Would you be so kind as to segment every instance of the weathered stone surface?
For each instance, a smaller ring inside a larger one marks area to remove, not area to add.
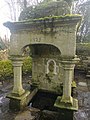
[[[22,110],[28,105],[29,101],[29,96],[30,92],[29,91],[25,91],[25,93],[19,96],[17,96],[14,94],[8,94],[7,97],[8,98],[10,99],[9,108],[14,111],[18,111]]]
[[[9,110],[9,99],[7,97],[6,100],[3,96],[1,97],[0,98],[0,113],[1,113],[5,112]],[[6,110],[6,108],[7,108],[7,109]]]
[[[88,91],[85,90],[85,87],[83,87],[82,88],[84,89],[80,90],[77,89],[78,94],[78,98],[80,102],[80,98],[82,101],[82,105],[81,107],[79,103],[79,110],[78,111],[74,113],[74,119],[72,120],[90,120],[90,91],[88,85],[90,85],[90,80],[89,78],[87,83],[89,84],[86,86],[87,89],[88,87]],[[8,108],[7,106],[4,111],[2,112],[4,113],[0,113],[0,120],[13,120],[17,117],[14,116],[18,116],[18,113],[20,115],[21,112],[21,116],[22,116],[22,112],[24,111],[17,113],[14,113],[13,111],[13,113],[9,111],[8,110],[7,112]],[[81,81],[83,81],[81,82],[86,81],[85,75],[84,77],[81,73],[77,73],[80,75],[77,76],[78,80],[77,82]],[[35,110],[28,110],[31,112],[32,111],[33,114],[31,115],[36,117],[38,115],[34,113],[37,113],[39,111],[41,115],[41,112],[38,110],[33,109]],[[5,86],[3,86],[3,89],[6,89],[10,91],[12,89],[7,89],[9,88],[8,84],[5,88]],[[51,115],[47,112],[44,113],[48,113],[44,115],[46,115],[46,117],[49,115]],[[59,119],[62,120],[64,119],[61,119],[60,118],[61,116],[56,120],[60,120]],[[86,105],[83,105],[83,102],[87,101],[85,102],[88,102],[84,104]],[[28,116],[25,117],[27,118],[23,117],[27,120]],[[67,119],[69,118],[67,117],[66,116],[67,120],[69,120],[71,119]],[[64,114],[62,113],[64,112],[61,113],[63,117]],[[23,109],[26,111],[27,111],[27,109]],[[87,105],[86,104],[89,104],[89,106]],[[54,120],[53,117],[52,120]],[[0,96],[1,98],[1,93]],[[4,101],[7,102],[9,101]],[[44,109],[43,112],[45,111]],[[78,87],[80,87],[79,85]],[[6,90],[5,91],[6,94]],[[6,99],[5,97],[4,99]],[[66,114],[68,115],[68,113]],[[53,116],[52,114],[51,116]],[[57,118],[57,116],[55,117]]]
[[[90,105],[90,92],[86,92],[88,93],[80,91],[78,93],[78,99],[80,108],[81,107],[88,108]]]
[[[62,87],[61,87],[63,84],[63,95],[61,101],[59,99],[58,106],[61,107],[59,102],[65,103],[64,105],[63,103],[63,108],[69,108],[67,109],[77,110],[77,100],[73,99],[71,95],[72,84],[75,64],[78,60],[76,56],[76,31],[78,23],[81,19],[81,16],[75,15],[68,15],[66,14],[70,14],[70,8],[67,2],[63,1],[59,1],[55,2],[48,2],[46,6],[44,5],[46,4],[40,4],[31,10],[24,13],[25,17],[20,20],[32,19],[31,20],[11,23],[11,22],[5,25],[9,28],[10,28],[11,32],[10,51],[11,59],[13,63],[14,71],[14,87],[12,93],[10,97],[11,109],[15,103],[17,108],[22,108],[25,104],[26,99],[24,94],[25,91],[22,86],[22,61],[21,59],[23,55],[23,50],[26,46],[30,46],[31,48],[32,56],[33,60],[32,75],[32,84],[34,84],[39,89],[57,93],[60,95],[62,94]],[[28,13],[29,15],[25,14]],[[70,104],[71,106],[68,105]]]
[[[27,111],[24,111],[18,114],[15,118],[15,120],[34,120],[35,117],[33,115],[32,117],[30,111],[26,110]]]
[[[37,20],[31,23],[27,22],[28,21],[24,22],[10,23],[11,27],[10,25],[11,30],[13,29],[11,37],[11,43],[10,50],[11,60],[13,61],[14,71],[14,87],[12,93],[14,94],[13,98],[14,97],[16,93],[20,98],[24,92],[24,90],[22,87],[22,74],[21,70],[22,64],[22,51],[24,47],[28,45],[31,46],[32,55],[33,59],[32,76],[32,83],[37,84],[38,88],[54,92],[61,94],[62,90],[60,86],[61,86],[63,82],[63,95],[65,99],[66,100],[62,102],[70,101],[69,102],[71,105],[71,99],[69,101],[68,98],[73,98],[71,96],[71,86],[73,78],[74,68],[75,64],[78,59],[75,57],[76,51],[75,53],[76,47],[76,41],[75,36],[76,30],[76,26],[81,18],[80,16],[67,16],[60,18],[56,17],[52,23],[53,18],[48,18],[49,21],[45,20],[41,21],[45,21],[45,25],[43,22]],[[19,99],[22,101],[20,103],[16,98],[16,100],[11,97],[10,100],[13,104],[16,103],[18,108],[18,105],[22,107],[23,107],[22,103],[23,99]],[[76,107],[75,110],[77,109],[77,105],[75,104],[78,102],[74,102]],[[70,109],[74,107],[72,106],[70,107]]]
[[[87,86],[86,82],[79,82],[78,85],[85,87]]]
[[[40,120],[58,120],[59,116],[59,113],[55,112],[56,111],[43,110],[41,116],[40,115]]]
[[[89,118],[90,116],[89,117],[90,113],[88,109],[83,109],[85,110],[78,110],[78,112],[76,112],[74,116],[74,120],[90,120]]]
[[[61,80],[62,76],[62,70],[61,66],[59,70],[59,63],[57,59],[57,57],[58,59],[60,55],[60,51],[56,48],[52,46],[46,45],[39,45],[38,47],[38,44],[36,48],[36,46],[34,47],[33,45],[34,53],[31,55],[33,55],[33,59],[32,74],[33,79],[32,80],[32,84],[34,85],[36,81],[37,86],[38,84],[39,89],[46,89],[47,87],[47,90],[52,91],[60,92],[61,91],[62,93],[61,89],[62,79]],[[49,67],[50,62],[53,62],[53,65],[50,66],[54,68],[53,69],[52,72],[50,72],[48,67]],[[36,56],[38,57],[35,57]]]
[[[62,109],[61,108],[58,112],[54,111],[47,110],[43,110],[39,119],[40,120],[72,120],[73,118],[73,111],[68,110],[66,111]]]

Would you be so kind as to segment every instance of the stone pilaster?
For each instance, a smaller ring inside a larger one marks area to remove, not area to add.
[[[62,65],[64,70],[64,74],[63,85],[63,95],[61,101],[61,102],[73,104],[73,101],[71,95],[71,87],[73,75],[73,71],[75,66],[75,63],[71,61],[62,61]]]
[[[10,104],[9,105],[10,109],[15,110],[20,110],[24,108],[29,103],[29,99],[30,91],[26,90],[23,89],[22,82],[22,72],[23,58],[19,56],[20,57],[17,56],[15,56],[11,58],[13,67],[14,75],[14,82],[13,89],[11,93],[7,95],[7,98],[11,99],[10,100]]]
[[[58,97],[55,103],[55,106],[62,108],[74,110],[77,110],[78,108],[78,101],[71,96],[71,92],[72,88],[71,85],[73,80],[73,76],[74,72],[73,73],[75,65],[75,64],[79,59],[76,58],[74,59],[69,60],[65,59],[67,60],[62,60],[61,62],[63,69],[63,93],[62,97]]]
[[[12,93],[17,95],[18,96],[22,95],[25,91],[22,86],[22,66],[23,64],[22,59],[16,59],[18,58],[12,60],[12,61],[14,73],[14,85]]]

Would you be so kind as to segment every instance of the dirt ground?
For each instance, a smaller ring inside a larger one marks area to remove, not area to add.
[[[38,118],[36,119],[34,118],[37,116],[38,112],[41,112],[37,109],[31,109],[27,107],[24,111],[17,112],[13,112],[9,110],[9,100],[10,99],[6,98],[6,95],[12,90],[13,84],[14,83],[9,83],[11,82],[7,83],[4,83],[4,85],[0,85],[0,120],[39,120]],[[77,72],[76,70],[75,75],[75,80],[77,84],[77,90],[76,88],[77,98],[79,102],[79,110],[76,112],[74,112],[74,118],[72,119],[77,120],[90,120],[90,78],[86,78],[84,73],[79,71]],[[28,81],[30,81],[31,76],[27,76],[23,78],[24,83],[23,85],[25,89],[29,89],[30,85],[29,86]],[[32,116],[31,113],[32,111],[36,113]],[[68,120],[68,118],[66,119]]]

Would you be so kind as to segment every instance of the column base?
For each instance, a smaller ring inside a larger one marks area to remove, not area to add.
[[[77,111],[78,109],[78,100],[71,97],[70,99],[66,100],[64,99],[66,98],[63,98],[59,96],[58,96],[55,102],[54,106],[57,107],[64,109],[69,109],[70,110]]]
[[[63,95],[61,99],[61,102],[64,103],[70,104],[72,107],[73,103],[73,98],[71,96],[67,97]]]
[[[8,97],[10,99],[9,108],[12,110],[18,111],[21,110],[27,106],[29,102],[29,99],[30,91],[25,91],[25,93],[20,96],[15,96],[17,95],[13,94],[12,93],[7,95],[7,99]]]
[[[25,90],[23,88],[17,91],[13,89],[12,93],[10,93],[14,96],[18,97],[22,96],[25,92]]]

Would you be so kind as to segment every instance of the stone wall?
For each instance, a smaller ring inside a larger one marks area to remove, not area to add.
[[[55,47],[50,45],[35,45],[33,46],[32,55],[33,59],[32,72],[32,77],[33,81],[32,79],[33,85],[34,83],[39,84],[39,89],[43,89],[47,90],[46,89],[50,91],[54,91],[55,93],[55,91],[60,93],[61,92],[60,87],[60,86],[62,83],[62,79],[63,75],[62,72],[62,68],[60,64],[60,62],[58,58],[59,58],[61,54],[59,50]]]

